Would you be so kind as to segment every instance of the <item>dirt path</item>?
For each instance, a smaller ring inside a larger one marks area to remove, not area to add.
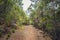
[[[9,39],[10,40],[51,40],[49,36],[43,33],[44,32],[35,28],[31,25],[28,26],[23,26],[26,28],[22,31],[23,30],[18,30],[14,33],[13,33]]]

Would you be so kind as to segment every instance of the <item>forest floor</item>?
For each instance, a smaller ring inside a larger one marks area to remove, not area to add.
[[[52,40],[48,35],[41,30],[36,29],[36,28],[31,25],[26,25],[28,26],[24,26],[24,30],[19,30],[21,29],[16,30],[16,32],[12,34],[10,38],[7,40]],[[4,38],[0,38],[0,40],[6,40]]]

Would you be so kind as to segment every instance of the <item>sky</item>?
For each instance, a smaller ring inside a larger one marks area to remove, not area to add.
[[[26,11],[30,5],[31,3],[31,1],[29,0],[24,0],[22,1],[23,5],[23,10]]]

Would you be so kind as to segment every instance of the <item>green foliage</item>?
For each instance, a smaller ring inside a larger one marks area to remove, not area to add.
[[[8,39],[11,35],[12,32],[15,33],[15,30],[22,25],[24,24],[22,23],[26,23],[27,18],[28,18],[22,8],[22,0],[0,0],[0,37],[4,36],[2,37],[6,36],[7,33],[7,38],[5,39],[9,40]]]
[[[22,9],[21,10],[18,6],[14,5],[11,11],[11,12],[6,15],[6,22],[8,23],[12,21],[14,21],[18,24],[20,22],[20,23],[24,21],[23,19],[25,19],[25,14]],[[17,22],[18,22],[18,23],[17,23]]]
[[[33,10],[32,13],[30,15],[31,20],[34,24],[33,25],[35,25],[35,27],[37,27],[38,29],[41,28],[42,30],[47,31],[49,34],[52,34],[55,33],[54,35],[60,35],[59,31],[60,32],[59,28],[60,29],[60,4],[59,3],[58,4],[56,0],[40,0],[34,4],[38,4],[36,5],[37,7],[36,6],[34,10],[32,9]],[[58,39],[60,40],[58,37],[56,40]],[[55,40],[55,39],[52,39]],[[59,5],[57,6],[57,5]],[[37,20],[35,21],[35,20]],[[55,37],[57,37],[55,36]],[[54,4],[54,5],[53,4]],[[57,8],[56,8],[57,7]],[[37,22],[36,21],[37,21]],[[52,35],[53,36],[53,35]],[[54,37],[53,37],[54,38]]]
[[[49,22],[46,24],[47,31],[48,30],[50,30],[51,31],[53,27],[53,24]]]
[[[56,14],[54,15],[56,15],[56,19],[60,22],[60,7],[59,7]]]

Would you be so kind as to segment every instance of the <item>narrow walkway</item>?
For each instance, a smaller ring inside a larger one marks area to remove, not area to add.
[[[9,39],[10,40],[51,40],[51,39],[48,35],[43,33],[43,31],[37,29],[31,25],[25,26],[25,28],[22,32],[22,30],[18,30],[14,33],[13,33]]]

